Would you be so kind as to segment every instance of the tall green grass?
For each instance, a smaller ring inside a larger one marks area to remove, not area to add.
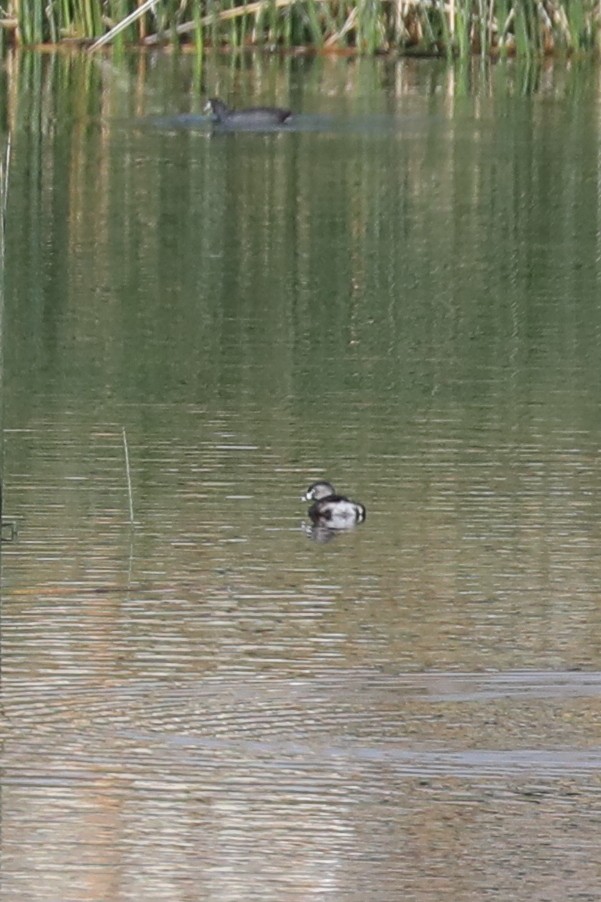
[[[235,47],[254,45],[284,49],[298,47],[365,53],[406,52],[465,57],[471,54],[537,56],[546,53],[592,52],[598,49],[601,14],[600,0],[247,0],[58,0],[45,4],[38,0],[7,0],[3,22],[4,41],[27,45],[74,40],[91,43],[105,35],[104,43],[110,43],[119,36],[122,43],[147,45],[188,43],[194,45],[200,54],[207,45]]]

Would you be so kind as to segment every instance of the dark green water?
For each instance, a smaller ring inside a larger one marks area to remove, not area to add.
[[[454,70],[430,61],[212,59],[201,75],[190,57],[128,59],[12,58],[5,74],[5,127],[11,129],[3,362],[5,515],[19,519],[18,541],[3,545],[2,669],[2,853],[6,900],[374,899],[596,898],[601,724],[600,230],[598,72],[572,64],[527,71],[512,64]],[[368,507],[367,523],[326,543],[310,541],[301,491],[322,474]],[[288,104],[299,114],[295,125],[279,133],[214,134],[206,123],[177,117],[200,112],[207,92],[240,104]],[[136,526],[130,529],[122,429],[127,433]]]

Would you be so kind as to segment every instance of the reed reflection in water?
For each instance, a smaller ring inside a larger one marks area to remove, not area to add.
[[[599,661],[598,288],[597,96],[590,84],[515,100],[512,73],[461,100],[439,67],[419,63],[264,63],[254,78],[273,76],[284,103],[339,120],[339,127],[273,136],[207,134],[114,119],[159,116],[193,102],[164,73],[187,72],[185,60],[154,63],[146,94],[75,78],[76,62],[43,63],[65,77],[44,100],[43,127],[18,130],[12,196],[4,380],[7,511],[19,518],[19,542],[3,546],[2,672],[2,895],[14,900],[405,898],[593,898],[598,886]],[[367,504],[367,523],[326,544],[308,540],[300,492],[324,475]],[[54,115],[56,98],[75,111],[90,104],[104,105],[103,122]],[[240,76],[211,64],[216,91],[236,97]],[[130,529],[122,431],[126,427],[136,528]],[[387,128],[358,128],[380,116]]]

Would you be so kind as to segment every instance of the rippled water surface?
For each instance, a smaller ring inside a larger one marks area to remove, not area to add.
[[[1,855],[3,900],[284,900],[596,900],[601,876],[601,699],[600,254],[597,73],[561,66],[534,74],[511,65],[460,71],[426,61],[276,60],[209,61],[201,76],[192,60],[157,56],[119,62],[25,57],[11,60],[11,147],[2,338],[4,516],[17,523],[18,536],[2,545]],[[206,92],[241,104],[276,102],[298,110],[300,127],[276,134],[217,134],[199,117]],[[367,506],[367,522],[342,535],[311,535],[301,493],[321,475]],[[135,524],[130,525],[126,438]]]

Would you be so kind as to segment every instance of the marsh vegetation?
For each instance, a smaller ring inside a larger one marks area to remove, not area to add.
[[[465,57],[470,54],[537,56],[552,53],[595,53],[598,43],[600,12],[597,0],[418,0],[262,0],[242,4],[237,0],[183,0],[179,4],[168,0],[82,0],[59,0],[45,5],[36,0],[9,0],[2,21],[3,44],[31,45],[80,43],[97,48],[107,43],[148,46],[157,44],[186,45],[201,53],[206,45],[234,48],[261,46],[271,49],[371,54],[397,52]]]

